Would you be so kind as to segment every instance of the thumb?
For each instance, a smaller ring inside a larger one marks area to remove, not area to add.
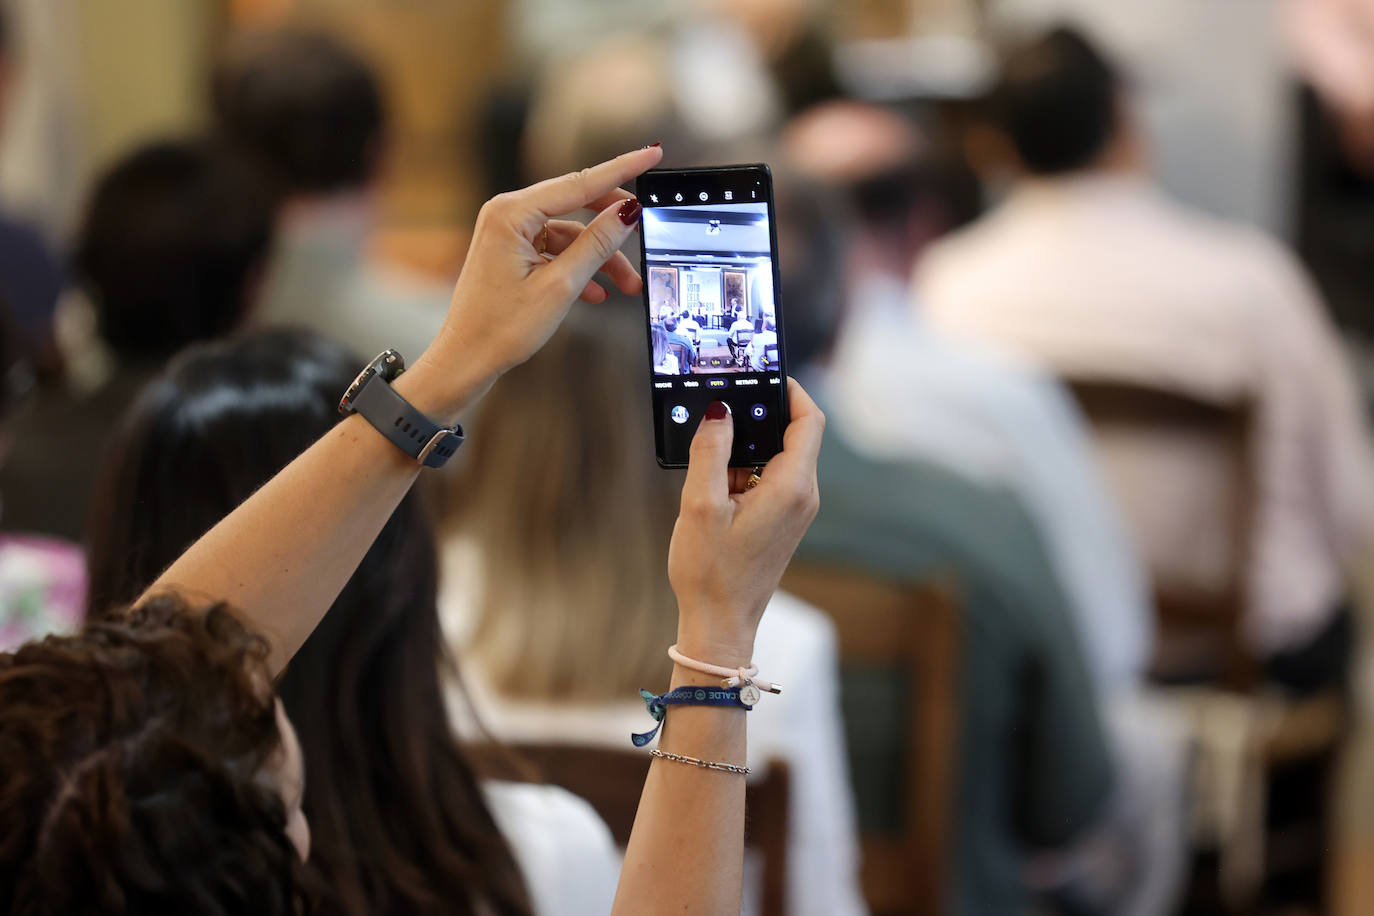
[[[723,506],[729,503],[729,461],[733,445],[734,423],[728,404],[717,400],[709,406],[694,436],[691,447],[688,471],[683,491],[683,505]]]
[[[582,291],[592,278],[617,252],[637,225],[641,209],[639,202],[632,197],[611,204],[593,219],[561,254],[559,254],[548,266],[565,281],[568,289]]]

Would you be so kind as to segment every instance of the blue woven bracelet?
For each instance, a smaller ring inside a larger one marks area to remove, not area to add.
[[[650,714],[657,723],[650,732],[632,734],[631,739],[635,747],[642,747],[652,741],[662,726],[669,705],[686,705],[742,708],[747,711],[753,708],[740,700],[740,687],[730,688],[682,686],[661,695],[654,695],[649,691],[641,689],[640,694]]]

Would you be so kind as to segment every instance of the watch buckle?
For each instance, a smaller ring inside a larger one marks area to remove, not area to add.
[[[453,429],[440,428],[430,439],[417,455],[416,460],[420,465],[424,466],[428,458],[440,445],[445,438],[453,434]]]

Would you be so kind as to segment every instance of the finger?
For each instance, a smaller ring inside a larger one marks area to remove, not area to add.
[[[607,276],[620,291],[628,295],[635,295],[642,291],[642,282],[639,274],[622,251],[618,251],[598,270]],[[584,224],[575,221],[563,220],[552,220],[546,225],[548,229],[546,251],[555,255],[565,250],[585,229]],[[622,196],[606,204],[628,199]]]
[[[632,198],[609,205],[599,213],[562,252],[539,271],[545,282],[555,282],[562,285],[562,290],[571,296],[573,291],[583,289],[596,273],[612,259],[637,224],[640,208],[637,201]]]
[[[602,210],[611,203],[607,195],[659,162],[662,156],[662,149],[658,146],[650,146],[623,154],[611,160],[571,173],[541,182],[515,193],[515,197],[531,211],[531,217],[538,221],[530,231],[537,231],[544,222],[551,218],[600,203]],[[619,195],[614,199],[624,199]]]
[[[599,304],[605,302],[609,297],[608,291],[598,283],[594,281],[589,281],[579,295],[579,299],[590,304]]]
[[[729,462],[733,441],[734,423],[727,404],[717,401],[710,405],[694,436],[690,452],[689,465],[682,498],[683,511],[687,511],[693,507],[719,507],[728,502],[730,492],[729,481]]]
[[[783,451],[777,454],[768,465],[769,473],[758,486],[762,488],[766,483],[781,481],[780,485],[788,485],[804,480],[814,480],[826,421],[824,414],[796,380],[788,378],[788,396],[791,419],[784,434]]]

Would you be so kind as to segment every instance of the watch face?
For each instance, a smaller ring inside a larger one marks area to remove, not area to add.
[[[374,363],[364,368],[349,387],[341,400],[339,407],[340,412],[346,414],[352,412],[352,403],[363,386],[376,372],[376,364]]]
[[[404,370],[404,360],[395,349],[388,349],[380,354],[363,369],[346,391],[339,404],[339,412],[346,415],[353,412],[352,403],[361,389],[374,375],[381,374],[384,380],[391,381]]]

